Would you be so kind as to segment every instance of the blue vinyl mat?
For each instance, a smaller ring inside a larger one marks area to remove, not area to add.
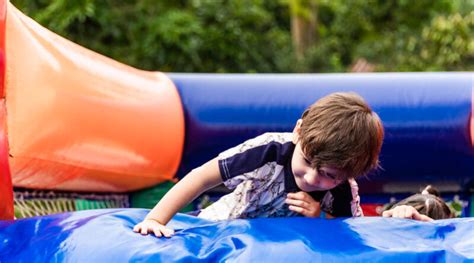
[[[169,225],[176,230],[176,235],[168,239],[149,235],[145,236],[132,232],[133,226],[144,218],[148,211],[144,209],[106,209],[74,212],[12,221],[0,221],[0,262],[198,262],[387,262],[474,262],[474,218],[449,219],[426,223],[411,220],[374,217],[340,219],[280,218],[269,218],[212,222],[182,214],[176,215]]]

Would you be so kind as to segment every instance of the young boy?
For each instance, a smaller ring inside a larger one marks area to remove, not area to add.
[[[308,108],[297,122],[292,133],[267,133],[245,142],[220,154],[216,158],[193,170],[172,188],[149,213],[142,222],[136,225],[133,230],[145,235],[152,232],[157,236],[169,237],[175,232],[165,226],[177,211],[193,200],[205,191],[223,182],[233,192],[224,196],[212,205],[201,211],[199,217],[214,220],[242,218],[294,216],[301,214],[307,216],[315,216],[313,208],[308,202],[307,192],[312,198],[321,203],[321,209],[331,216],[342,217],[363,216],[359,203],[358,188],[354,178],[366,174],[371,170],[378,167],[378,158],[384,135],[382,124],[376,113],[372,111],[362,98],[354,93],[333,93],[319,100]]]

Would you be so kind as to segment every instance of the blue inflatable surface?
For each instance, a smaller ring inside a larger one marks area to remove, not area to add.
[[[371,191],[383,191],[382,183],[424,181],[432,183],[454,181],[462,187],[470,184],[474,171],[474,151],[471,144],[470,127],[472,101],[473,73],[388,73],[366,74],[190,74],[168,74],[178,89],[184,105],[186,124],[185,146],[179,176],[183,176],[192,169],[213,158],[220,152],[241,143],[247,139],[271,131],[291,131],[304,109],[319,98],[336,91],[354,91],[360,94],[381,117],[385,128],[385,138],[380,158],[383,169],[378,175],[369,177],[371,181],[380,184]]]
[[[303,218],[269,218],[212,222],[181,214],[174,217],[170,225],[178,231],[171,239],[143,236],[132,232],[133,226],[144,218],[148,210],[140,209],[109,209],[107,210],[92,210],[11,221],[0,221],[0,262],[167,262],[194,262],[198,261],[217,262],[366,262],[382,261],[389,262],[472,262],[474,258],[474,218],[451,219],[427,223],[410,220],[376,217],[337,219],[332,220]]]

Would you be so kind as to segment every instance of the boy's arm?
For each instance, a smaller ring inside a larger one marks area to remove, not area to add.
[[[223,182],[222,181],[218,165],[218,160],[216,158],[193,170],[189,173],[165,194],[165,195],[149,213],[142,222],[138,224],[134,227],[134,231],[144,234],[153,232],[158,236],[163,235],[169,237],[173,231],[164,227],[169,221],[179,210],[192,201],[202,193],[207,190]]]

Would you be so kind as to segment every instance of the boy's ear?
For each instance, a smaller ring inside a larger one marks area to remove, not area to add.
[[[293,138],[292,142],[296,145],[299,139],[300,132],[302,123],[302,119],[298,119],[298,120],[293,130]]]

